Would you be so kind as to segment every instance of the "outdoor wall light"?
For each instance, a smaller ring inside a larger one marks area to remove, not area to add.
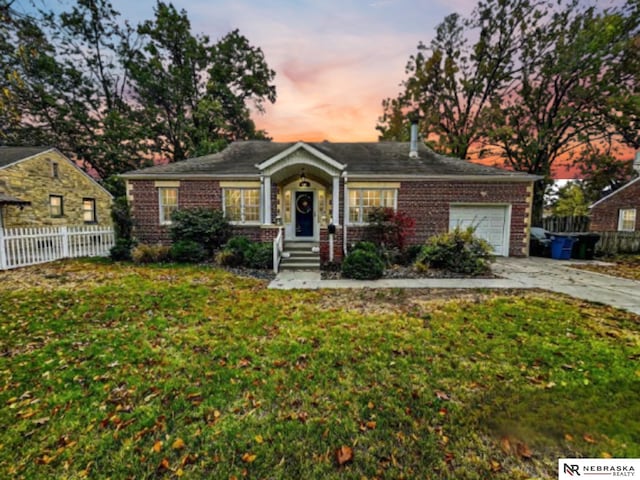
[[[309,181],[306,178],[304,171],[304,169],[302,169],[300,176],[299,187],[306,188],[310,187],[311,185]]]

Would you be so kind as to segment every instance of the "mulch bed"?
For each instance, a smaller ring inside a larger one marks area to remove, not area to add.
[[[423,271],[418,271],[412,266],[405,266],[395,265],[385,270],[382,278],[387,279],[410,279],[433,278],[501,278],[491,272],[479,275],[467,275],[450,271],[437,269],[430,269]],[[322,270],[321,277],[324,280],[335,280],[342,279],[341,271],[336,271]]]

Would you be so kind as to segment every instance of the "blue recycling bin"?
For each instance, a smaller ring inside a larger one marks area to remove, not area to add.
[[[571,256],[573,244],[575,240],[573,237],[567,236],[557,235],[557,234],[552,237],[551,250],[551,256],[553,259],[564,260],[569,260]]]

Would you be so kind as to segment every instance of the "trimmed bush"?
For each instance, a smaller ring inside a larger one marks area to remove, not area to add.
[[[221,211],[204,208],[192,208],[194,209],[177,210],[172,215],[172,223],[170,227],[171,240],[175,243],[182,241],[191,241],[201,244],[207,253],[211,254],[222,246],[229,238],[231,234],[231,227]]]
[[[171,245],[170,254],[171,259],[178,262],[195,263],[201,262],[206,256],[206,252],[203,246],[199,243],[192,241],[179,241]]]
[[[272,243],[268,242],[263,243],[259,242],[253,242],[245,237],[234,237],[227,242],[224,249],[219,252],[216,256],[216,263],[223,266],[234,267],[242,266],[255,269],[268,269],[273,268],[273,250]]]
[[[215,261],[218,265],[222,266],[233,267],[237,267],[242,266],[243,258],[233,251],[225,248],[217,253],[215,257]]]
[[[367,241],[362,241],[358,242],[352,247],[351,252],[359,251],[360,250],[369,252],[373,253],[377,255],[379,254],[379,250],[377,246],[373,242]]]
[[[110,250],[110,258],[115,261],[128,261],[132,259],[131,251],[132,249],[132,241],[129,239],[121,238],[117,238],[114,246]]]
[[[417,269],[434,268],[444,269],[453,272],[474,275],[478,275],[490,271],[490,263],[492,259],[492,249],[488,242],[475,236],[475,227],[464,229],[457,227],[452,231],[431,237],[422,248],[416,260]]]
[[[250,268],[259,269],[268,269],[273,268],[273,248],[272,243],[266,242],[261,242],[257,243],[253,243],[250,248],[245,254],[244,265]]]
[[[369,280],[381,278],[384,271],[384,263],[377,253],[361,249],[352,251],[344,260],[342,264],[342,274],[345,278],[349,278],[363,280]]]
[[[138,244],[131,253],[132,259],[135,263],[158,263],[167,261],[169,257],[170,248],[163,245],[154,245]]]

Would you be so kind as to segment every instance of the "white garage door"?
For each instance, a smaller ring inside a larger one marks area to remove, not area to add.
[[[450,230],[458,226],[465,228],[469,226],[476,227],[476,235],[484,239],[493,247],[495,255],[504,256],[508,256],[509,250],[509,210],[508,206],[455,205],[450,207],[450,213],[449,228]]]

